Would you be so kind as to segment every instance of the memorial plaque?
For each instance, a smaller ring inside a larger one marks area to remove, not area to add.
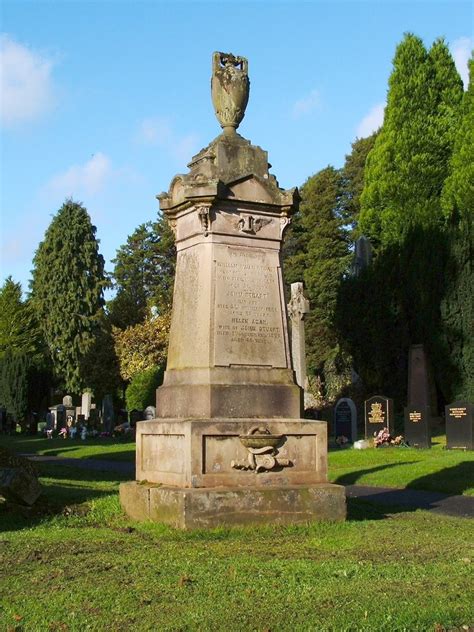
[[[411,447],[422,448],[431,448],[431,432],[430,425],[431,413],[429,407],[417,407],[409,406],[405,408],[405,423],[404,430],[405,440]]]
[[[214,350],[216,366],[246,365],[251,366],[286,367],[287,363],[282,315],[278,258],[274,252],[267,252],[263,249],[235,247],[228,246],[216,249],[215,268],[215,325]]]
[[[338,400],[334,409],[334,434],[336,438],[342,436],[346,437],[352,444],[357,438],[357,412],[355,404],[351,398],[343,398]]]
[[[365,436],[365,438],[372,438],[384,428],[388,428],[390,434],[393,436],[394,432],[393,405],[393,400],[384,396],[373,396],[364,402]]]
[[[457,401],[450,404],[445,407],[446,434],[447,446],[448,449],[459,449],[474,450],[473,433],[473,405],[465,401]]]

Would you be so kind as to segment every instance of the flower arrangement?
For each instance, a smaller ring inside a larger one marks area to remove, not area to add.
[[[68,435],[68,430],[66,427],[62,427],[58,434],[59,437],[64,437],[62,438],[66,439]]]
[[[377,433],[374,433],[374,447],[399,446],[404,444],[404,440],[403,435],[399,435],[394,438],[390,435],[388,428],[385,427]]]

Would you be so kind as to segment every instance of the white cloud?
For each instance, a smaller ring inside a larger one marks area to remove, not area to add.
[[[36,118],[50,109],[53,104],[53,84],[51,74],[53,62],[40,54],[13,40],[10,36],[3,34],[0,38],[0,77],[1,105],[0,109],[2,125],[10,126]]]
[[[474,46],[474,43],[472,39],[468,37],[461,37],[454,41],[451,46],[452,55],[457,69],[463,81],[465,89],[467,89],[469,81],[468,61],[471,56],[471,52]]]
[[[138,126],[138,130],[135,136],[135,141],[141,144],[161,147],[179,161],[187,161],[197,152],[199,139],[197,134],[192,133],[185,136],[178,136],[175,132],[172,124],[169,119],[161,117],[150,117],[142,120]]]
[[[372,107],[368,113],[360,122],[356,130],[356,136],[359,138],[363,138],[369,136],[383,124],[385,103],[379,103]]]
[[[45,187],[45,192],[49,195],[68,197],[77,197],[84,194],[89,195],[97,193],[105,184],[107,180],[112,174],[112,168],[109,158],[100,152],[93,155],[87,162],[82,165],[76,165],[72,166],[67,170],[52,177]]]
[[[297,118],[303,115],[308,114],[321,105],[321,99],[320,92],[314,88],[307,96],[300,99],[295,102],[292,110],[293,116]]]

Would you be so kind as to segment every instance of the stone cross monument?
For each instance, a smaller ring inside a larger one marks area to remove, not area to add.
[[[304,389],[306,388],[306,365],[304,317],[309,311],[309,301],[305,298],[303,288],[303,283],[297,282],[291,284],[291,298],[288,304],[288,312],[291,323],[292,357],[296,377],[296,381],[299,386]]]
[[[327,423],[301,419],[302,390],[296,383],[290,355],[280,256],[282,236],[299,201],[297,189],[283,191],[269,171],[267,153],[235,132],[243,117],[249,94],[248,61],[228,53],[213,54],[212,99],[223,132],[191,160],[188,174],[174,176],[169,191],[158,196],[161,208],[176,235],[177,261],[167,367],[163,384],[157,391],[157,419],[137,424],[136,481],[120,485],[121,504],[131,517],[164,522],[180,528],[206,527],[221,524],[284,523],[345,519],[345,489],[327,482]]]

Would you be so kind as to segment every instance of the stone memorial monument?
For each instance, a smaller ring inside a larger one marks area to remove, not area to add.
[[[283,232],[300,200],[296,189],[283,191],[269,171],[267,153],[236,133],[248,100],[249,86],[246,58],[217,52],[213,56],[212,99],[223,133],[192,159],[189,173],[174,177],[168,193],[158,195],[162,209],[176,235],[177,261],[167,367],[162,386],[157,389],[156,420],[137,423],[136,481],[120,485],[121,504],[132,518],[164,522],[179,528],[211,527],[221,524],[292,523],[326,519],[343,521],[346,512],[344,488],[327,482],[327,423],[301,419],[302,390],[295,382],[289,346],[280,254]]]
[[[90,392],[84,392],[83,394],[82,392],[81,403],[81,414],[83,414],[86,420],[88,420],[90,415],[91,406],[92,400],[92,393]]]
[[[350,443],[354,443],[357,439],[357,410],[354,401],[349,398],[342,398],[337,401],[334,410],[334,434],[335,438],[343,436],[347,438]]]
[[[387,427],[390,435],[394,436],[394,424],[393,399],[383,396],[375,395],[364,402],[365,437],[367,439],[373,438],[379,432]]]
[[[291,297],[288,306],[288,313],[291,324],[291,343],[293,367],[295,372],[296,382],[301,388],[305,389],[306,385],[306,365],[304,317],[309,311],[309,301],[304,297],[303,283],[297,282],[290,285]]]
[[[433,398],[430,385],[428,361],[424,350],[423,345],[412,345],[409,350],[408,369],[408,404],[405,410],[405,421],[404,428],[405,439],[410,446],[421,448],[431,448],[431,418],[432,412],[430,404]]]
[[[450,404],[445,407],[446,436],[446,447],[450,449],[474,450],[473,415],[474,406],[468,402],[464,401],[457,401]]]

